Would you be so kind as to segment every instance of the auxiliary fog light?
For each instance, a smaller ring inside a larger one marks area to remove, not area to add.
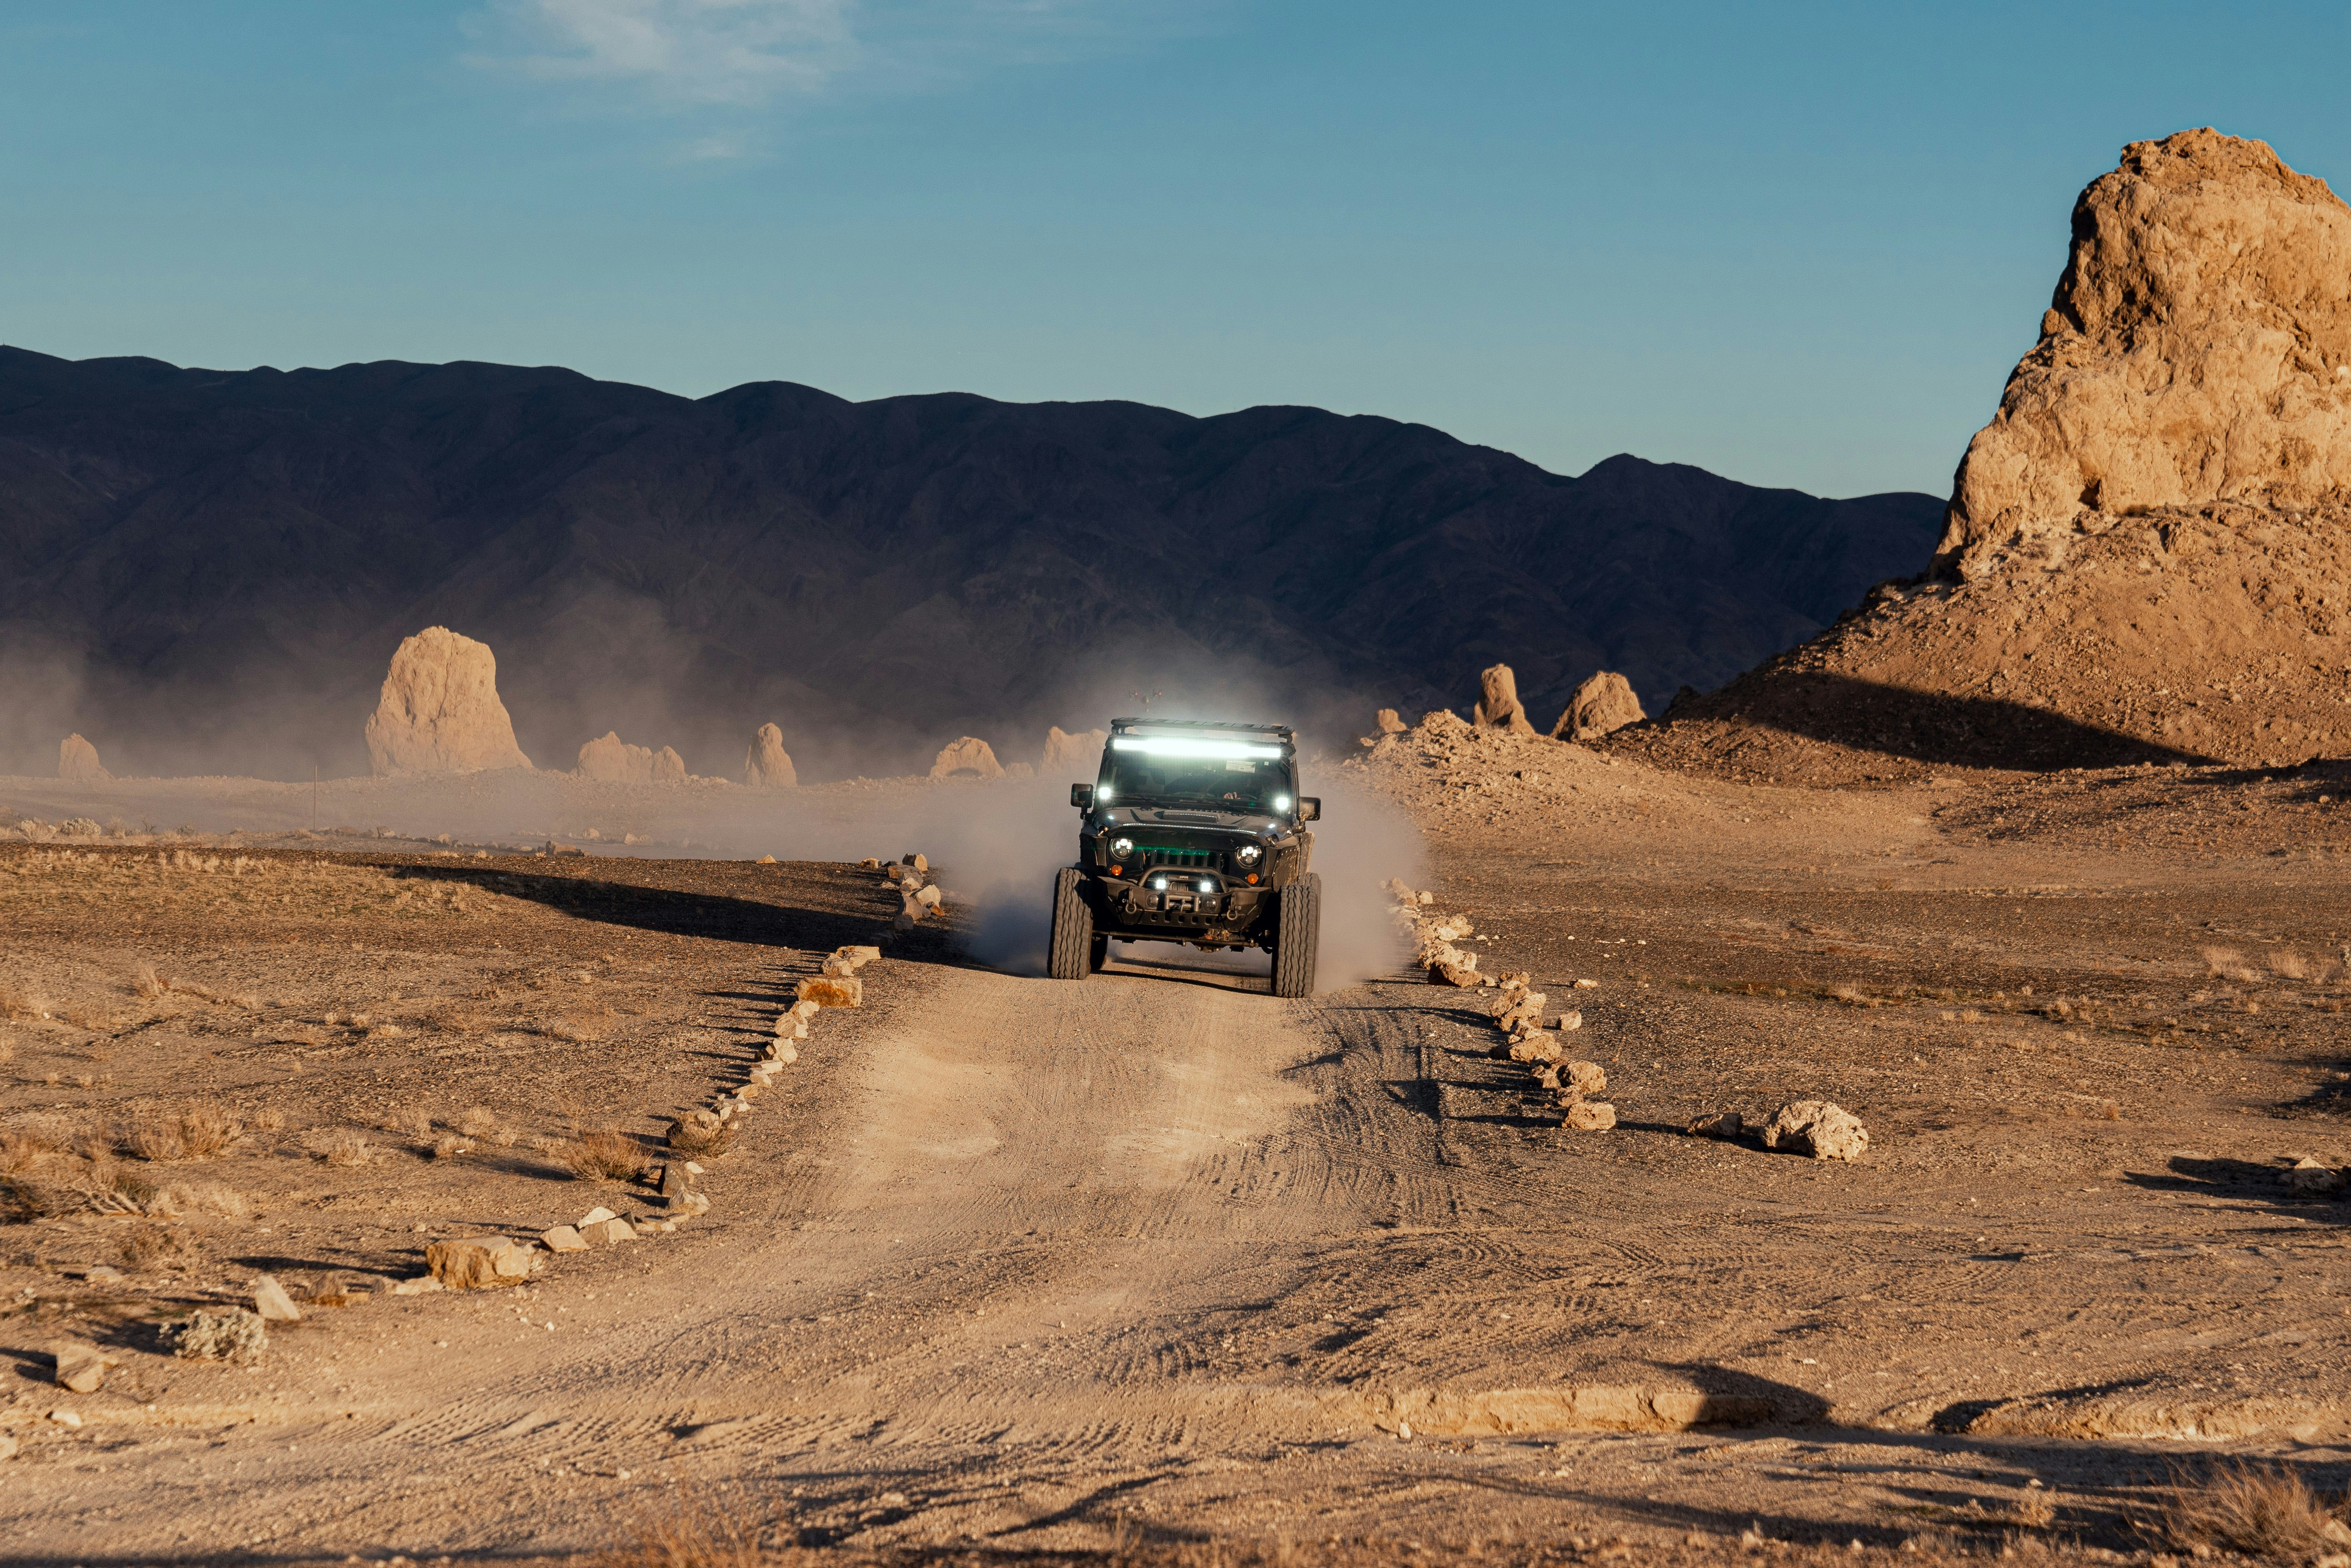
[[[1204,894],[1214,894],[1217,890],[1217,884],[1210,881],[1203,880],[1198,885],[1200,892]]]
[[[1286,811],[1290,810],[1292,804],[1291,798],[1286,795],[1278,795],[1273,798],[1272,804],[1277,811]]]
[[[1167,881],[1164,876],[1154,880],[1152,884],[1155,890],[1165,891],[1168,886]]]

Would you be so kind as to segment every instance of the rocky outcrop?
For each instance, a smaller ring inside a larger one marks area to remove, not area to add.
[[[988,743],[977,737],[963,737],[943,748],[937,755],[929,775],[934,780],[958,778],[998,779],[1004,776],[1004,771]]]
[[[1507,664],[1496,664],[1480,673],[1481,696],[1473,712],[1473,723],[1479,727],[1508,729],[1515,733],[1536,734],[1519,697],[1514,672]]]
[[[112,775],[102,766],[95,747],[79,734],[75,732],[61,741],[57,774],[59,779],[78,782],[97,782],[110,780]]]
[[[510,716],[497,695],[495,656],[487,645],[437,625],[403,640],[394,653],[381,688],[379,706],[365,726],[372,768],[376,775],[411,775],[532,767],[517,744]]]
[[[1047,777],[1066,772],[1072,779],[1091,779],[1098,771],[1109,732],[1101,728],[1071,734],[1054,726],[1049,732],[1039,770]]]
[[[657,750],[621,741],[616,732],[608,731],[606,735],[581,746],[574,771],[578,777],[597,781],[648,785],[678,785],[687,781],[687,774],[680,754],[667,745]]]
[[[788,788],[797,786],[797,777],[792,759],[783,748],[780,727],[771,722],[759,727],[747,753],[743,782],[753,788]]]
[[[1577,686],[1550,734],[1555,738],[1575,741],[1594,739],[1632,724],[1642,722],[1646,716],[1635,693],[1623,674],[1603,670],[1592,675]]]
[[[2126,516],[2227,500],[2296,508],[2351,495],[2351,211],[2322,181],[2294,172],[2265,144],[2199,129],[2126,147],[2118,168],[2089,184],[2074,207],[2072,252],[2034,347],[2012,372],[1995,419],[1974,437],[1959,467],[1935,563],[1948,574],[1972,580],[2009,563],[2056,565],[2085,515]]]
[[[2267,146],[2198,130],[2126,148],[2121,167],[2090,184],[2075,205],[2073,249],[2037,346],[2011,378],[1997,419],[1976,435],[1959,469],[1933,573],[1880,584],[1826,632],[1608,744],[1658,763],[1791,784],[1911,781],[1947,766],[2049,768],[2220,760],[2270,768],[2351,753],[2342,678],[2351,658],[2351,212],[2319,182],[2294,172]]]

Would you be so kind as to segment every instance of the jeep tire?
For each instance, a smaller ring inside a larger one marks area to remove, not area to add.
[[[1306,998],[1314,992],[1319,941],[1321,881],[1318,873],[1308,873],[1279,891],[1277,896],[1276,926],[1272,957],[1272,995],[1284,998]]]
[[[1080,870],[1065,867],[1057,873],[1048,958],[1048,975],[1054,979],[1082,979],[1093,971],[1095,941],[1092,909],[1086,899]]]

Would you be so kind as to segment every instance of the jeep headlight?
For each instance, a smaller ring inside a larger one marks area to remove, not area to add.
[[[1122,837],[1112,841],[1109,847],[1113,856],[1123,861],[1132,853],[1135,846],[1131,839]]]
[[[1253,868],[1261,858],[1262,852],[1258,845],[1251,843],[1242,845],[1237,850],[1235,857],[1238,862],[1245,868]]]

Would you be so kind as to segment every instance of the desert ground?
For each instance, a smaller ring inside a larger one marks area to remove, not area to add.
[[[1428,725],[1322,773],[1329,816],[1384,802],[1413,825],[1397,871],[1471,924],[1482,973],[1520,972],[1585,1021],[1566,1041],[1607,1071],[1615,1129],[1576,1133],[1498,1045],[1489,990],[1430,984],[1397,949],[1310,1002],[1272,999],[1262,967],[1137,945],[1086,982],[1049,982],[985,937],[1007,848],[989,833],[984,879],[957,862],[999,786],[804,789],[791,808],[863,854],[924,850],[951,897],[941,920],[893,933],[899,896],[851,856],[755,862],[757,834],[684,827],[538,846],[419,804],[399,835],[298,831],[299,800],[247,788],[244,817],[151,831],[154,802],[0,779],[36,831],[0,843],[1,1301],[0,1555],[17,1563],[695,1560],[696,1540],[908,1559],[1389,1561],[2015,1554],[2143,1562],[2248,1544],[2179,1518],[2217,1470],[2287,1462],[2322,1490],[2351,1483],[2351,1201],[2289,1180],[2295,1162],[2351,1160],[2351,915],[2341,883],[2351,765],[2268,770],[2161,767],[1782,789],[1458,726]],[[879,944],[859,1009],[831,1009],[702,1179],[710,1211],[615,1246],[551,1257],[519,1288],[394,1295],[436,1239],[534,1235],[599,1207],[659,1220],[652,1190],[578,1154],[601,1132],[657,1162],[667,1122],[740,1082],[799,978],[852,943]],[[1860,1161],[1820,1161],[1684,1131],[1699,1115],[1816,1097],[1843,1104],[1869,1128]],[[248,1366],[171,1356],[162,1327],[198,1307],[249,1302],[265,1272],[306,1304]],[[80,1345],[115,1360],[95,1393],[58,1386],[57,1354]],[[59,836],[68,814],[127,819],[118,834]]]

